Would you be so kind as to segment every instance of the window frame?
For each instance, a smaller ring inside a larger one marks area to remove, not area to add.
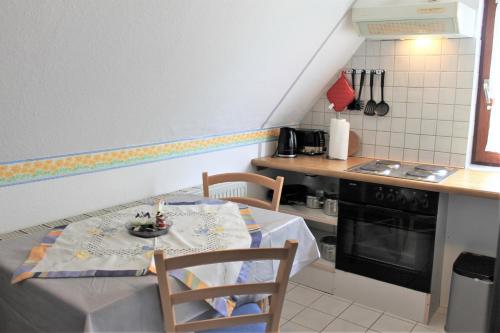
[[[490,73],[492,54],[495,17],[497,3],[496,0],[485,0],[484,7],[482,33],[482,41],[480,59],[479,75],[474,130],[472,153],[471,163],[476,164],[494,166],[500,166],[500,153],[490,152],[486,151],[486,147],[488,136],[490,120],[490,111],[487,110],[487,104],[483,86],[484,79],[489,79]]]

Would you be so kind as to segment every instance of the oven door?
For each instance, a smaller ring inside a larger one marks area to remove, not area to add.
[[[420,291],[429,293],[430,289],[436,225],[436,218],[432,216],[419,215],[403,211],[384,208],[368,205],[348,203],[341,201],[339,205],[338,238],[336,261],[336,268],[382,281]]]

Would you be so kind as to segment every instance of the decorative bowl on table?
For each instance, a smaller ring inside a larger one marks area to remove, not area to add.
[[[135,218],[135,221],[126,224],[126,228],[131,235],[143,238],[152,238],[164,235],[168,233],[172,223],[168,223],[162,216],[162,220],[158,222],[158,218],[151,218],[149,213],[138,213]]]

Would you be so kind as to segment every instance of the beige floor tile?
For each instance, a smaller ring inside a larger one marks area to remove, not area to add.
[[[319,311],[329,314],[333,316],[337,316],[351,305],[352,303],[344,299],[338,298],[334,296],[328,295],[323,295],[311,304],[310,307]]]
[[[297,286],[288,293],[287,292],[286,297],[287,299],[300,304],[305,305],[307,306],[311,304],[321,296],[323,295],[323,293],[313,289],[301,286]]]
[[[281,317],[286,319],[290,319],[292,318],[305,308],[305,306],[285,299],[282,312]]]
[[[344,320],[339,318],[337,318],[322,331],[325,332],[365,332],[366,328]]]
[[[287,286],[287,290],[286,291],[287,293],[294,289],[294,288],[298,286],[297,284],[289,282]]]
[[[388,312],[384,312],[384,315],[387,315],[392,317],[398,319],[409,322],[415,324],[417,324],[417,322],[413,320],[396,315]]]
[[[361,306],[357,304],[353,304],[339,316],[339,317],[348,321],[367,328],[369,327],[381,316],[382,312],[379,312],[373,309],[366,308]]]
[[[320,331],[326,327],[335,317],[329,315],[310,308],[307,308],[301,312],[291,319],[293,322],[316,331]]]
[[[395,318],[391,316],[383,314],[370,328],[379,332],[410,332],[416,324],[411,322]]]
[[[314,330],[305,327],[295,323],[291,321],[288,321],[288,322],[281,326],[280,329],[281,332],[315,332]]]
[[[423,324],[418,324],[413,328],[412,332],[417,333],[433,333],[440,332],[430,327],[422,325]],[[443,332],[445,331],[440,331]]]

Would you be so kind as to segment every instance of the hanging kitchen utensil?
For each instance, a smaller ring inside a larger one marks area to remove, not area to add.
[[[329,109],[333,109],[338,112],[343,111],[346,107],[348,105],[352,102],[355,97],[355,93],[354,91],[345,77],[344,73],[342,72],[339,78],[330,88],[327,93],[327,97],[331,104]]]
[[[381,101],[376,105],[375,112],[378,116],[385,116],[389,111],[389,106],[384,100],[384,86],[385,70],[382,70],[381,77]]]
[[[360,110],[363,108],[364,104],[365,103],[361,100],[362,90],[364,83],[365,76],[366,72],[367,71],[363,70],[361,72],[360,84],[359,88],[358,97],[356,100],[354,107],[353,106],[352,110]]]
[[[353,110],[355,106],[356,100],[355,80],[356,69],[351,69],[351,80],[352,86],[354,93],[354,98],[352,102],[348,105],[347,109],[349,110]]]
[[[377,105],[373,98],[373,84],[375,72],[376,71],[372,70],[370,72],[370,99],[366,105],[364,110],[364,114],[367,115],[371,116],[375,115],[375,109]]]

